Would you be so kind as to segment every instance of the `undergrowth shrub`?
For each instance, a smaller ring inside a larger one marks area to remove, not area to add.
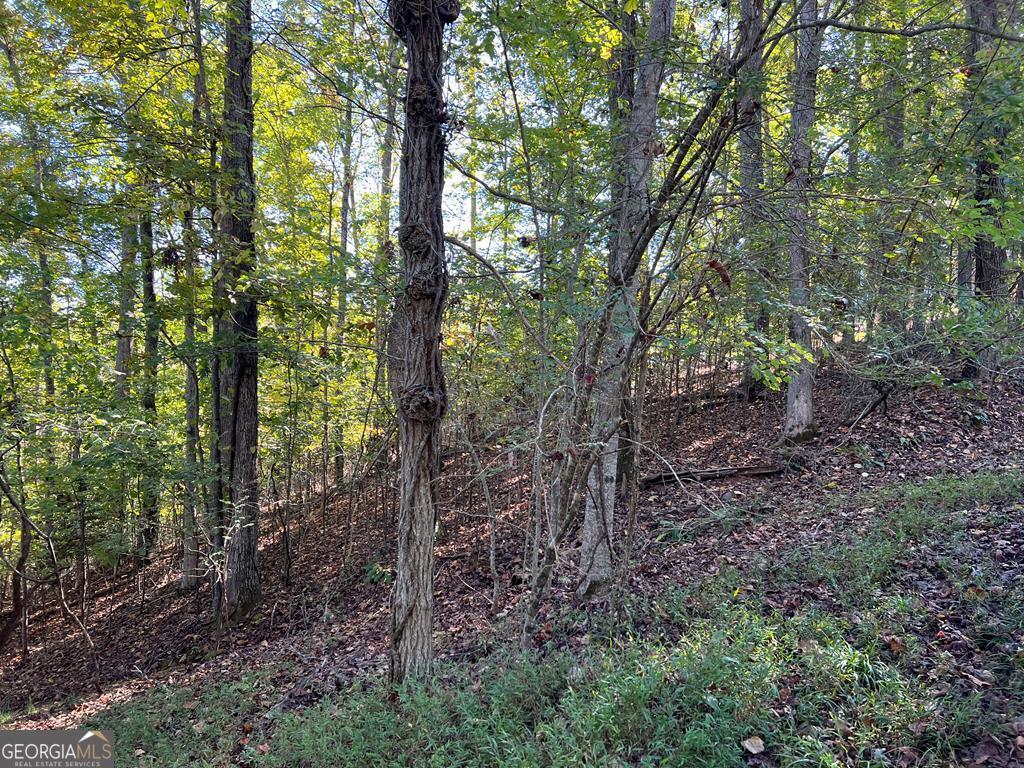
[[[928,624],[913,596],[903,593],[893,579],[908,563],[907,550],[926,540],[932,546],[955,547],[967,524],[961,510],[1018,499],[1024,487],[1020,473],[982,473],[884,489],[846,501],[876,505],[878,515],[869,529],[779,569],[725,570],[713,577],[631,605],[634,625],[606,633],[595,632],[580,650],[523,654],[505,649],[473,664],[441,664],[429,686],[393,692],[378,679],[363,680],[308,707],[285,712],[274,705],[281,699],[272,667],[233,683],[208,686],[199,693],[167,687],[106,711],[93,724],[116,731],[119,766],[247,766],[262,768],[549,766],[738,766],[762,745],[770,763],[782,766],[939,766],[974,740],[986,714],[979,695],[961,688],[937,689],[933,677],[947,663],[913,635]],[[961,590],[967,620],[980,626],[979,637],[995,649],[1024,628],[1019,590],[989,590],[977,582],[987,570],[975,568]],[[787,612],[767,607],[765,589],[815,583],[828,584],[832,602],[807,602]],[[1024,676],[1019,663],[1001,656],[991,662],[1006,695],[1024,704]]]

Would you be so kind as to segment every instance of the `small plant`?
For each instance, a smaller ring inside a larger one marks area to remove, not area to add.
[[[369,584],[377,585],[383,583],[387,584],[391,582],[394,576],[393,569],[383,565],[378,561],[372,561],[365,565],[363,571],[363,582]]]
[[[936,613],[906,588],[911,559],[927,557],[924,568],[948,588],[941,616],[955,611],[960,631],[970,632],[979,649],[978,669],[970,673],[983,685],[995,684],[1012,712],[1024,705],[1024,664],[1014,642],[1024,628],[1021,589],[1000,586],[997,568],[985,567],[982,547],[969,536],[965,510],[1018,498],[1024,483],[1020,473],[980,473],[885,488],[835,501],[837,505],[875,506],[868,523],[838,534],[827,549],[801,549],[742,569],[730,567],[652,597],[630,597],[627,612],[634,622],[605,633],[588,624],[588,640],[570,650],[552,647],[537,655],[501,646],[478,662],[440,664],[430,685],[394,691],[374,677],[300,709],[281,711],[274,669],[199,691],[164,687],[104,713],[95,724],[113,730],[124,751],[118,766],[137,766],[136,749],[155,765],[168,767],[245,765],[255,768],[362,766],[546,766],[736,766],[754,749],[762,749],[772,765],[892,766],[913,755],[916,766],[937,768],[977,741],[976,731],[998,721],[980,692],[963,686],[962,660],[937,645]],[[741,525],[750,512],[727,506],[696,521],[706,529]],[[764,598],[779,591],[825,596],[788,605],[784,611]],[[567,636],[587,623],[581,616],[561,616],[557,635]],[[367,582],[391,577],[376,560],[365,568]]]

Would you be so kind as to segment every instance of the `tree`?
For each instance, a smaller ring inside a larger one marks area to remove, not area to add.
[[[444,184],[444,125],[448,118],[442,91],[443,28],[455,20],[460,10],[457,0],[390,0],[389,20],[406,48],[408,62],[404,103],[406,119],[400,161],[400,221],[398,239],[402,262],[402,283],[395,301],[389,344],[391,359],[390,384],[398,416],[400,460],[397,566],[392,608],[390,678],[395,684],[422,678],[429,673],[432,657],[434,530],[436,522],[436,480],[439,469],[441,420],[447,407],[447,389],[440,355],[441,321],[448,289],[441,201]]]
[[[200,479],[201,426],[199,358],[197,351],[197,311],[199,234],[195,223],[197,203],[196,184],[193,179],[187,186],[186,208],[183,217],[182,245],[184,275],[181,283],[184,302],[183,329],[185,376],[184,392],[185,408],[185,436],[184,447],[185,473],[183,507],[181,588],[191,590],[199,586],[201,574],[200,559],[199,483]],[[213,133],[213,119],[206,79],[205,55],[203,45],[201,0],[191,0],[192,48],[196,69],[193,79],[192,112],[191,119],[194,144],[197,150],[208,150],[209,183],[212,191],[216,191],[216,142],[211,138],[207,147],[207,136]]]
[[[220,212],[221,256],[214,282],[215,341],[215,400],[213,433],[216,449],[211,457],[216,477],[211,496],[217,508],[218,542],[223,548],[223,603],[215,606],[221,620],[233,622],[243,619],[257,606],[260,596],[258,561],[259,490],[257,472],[258,425],[257,388],[258,362],[258,318],[257,289],[253,282],[256,255],[253,227],[255,211],[255,182],[253,168],[252,19],[251,0],[230,0],[227,6],[223,149],[221,165],[223,206]]]
[[[148,209],[143,215],[139,224],[139,239],[143,280],[144,350],[141,404],[146,420],[146,452],[150,462],[142,482],[142,492],[137,551],[139,558],[147,560],[156,544],[159,531],[160,498],[159,494],[160,474],[155,458],[158,452],[155,438],[157,426],[157,394],[158,352],[160,321],[157,311],[157,302],[155,286],[155,259],[152,216]]]
[[[796,60],[793,83],[793,99],[790,125],[791,137],[791,167],[788,174],[790,195],[788,230],[790,263],[789,292],[792,309],[790,317],[790,341],[799,347],[804,357],[797,365],[788,383],[786,417],[782,440],[790,445],[814,438],[817,433],[814,417],[813,387],[814,367],[810,328],[805,313],[809,312],[810,286],[810,262],[813,251],[810,194],[813,157],[810,134],[815,121],[816,91],[823,28],[818,25],[818,0],[801,0],[797,19],[804,27],[797,33]]]
[[[633,65],[637,57],[635,34],[626,37],[611,88],[612,128],[616,159],[612,188],[615,193],[614,225],[610,238],[607,267],[608,295],[612,308],[597,365],[594,404],[595,433],[605,442],[589,476],[584,516],[578,594],[584,598],[605,593],[613,578],[612,551],[620,434],[619,423],[623,414],[623,394],[627,371],[626,352],[636,331],[636,274],[644,253],[639,241],[650,214],[648,182],[656,152],[654,147],[658,104],[675,16],[675,0],[653,0],[645,47],[638,66]],[[635,13],[624,10],[622,16],[627,30],[635,24]]]
[[[738,91],[737,116],[739,139],[739,191],[742,209],[742,229],[745,242],[751,285],[748,314],[753,316],[752,329],[759,336],[767,335],[770,316],[762,296],[758,299],[764,259],[762,229],[766,223],[761,198],[764,177],[763,156],[763,122],[762,48],[759,43],[753,50],[749,59],[738,76]],[[761,25],[764,8],[764,0],[740,0],[741,23],[747,36],[752,36]],[[754,374],[753,354],[749,354],[744,362],[743,376],[740,386],[743,397],[751,401],[762,387]]]
[[[1006,125],[999,115],[998,91],[985,81],[991,70],[989,65],[999,50],[992,37],[979,29],[998,30],[1000,26],[999,0],[968,0],[968,15],[970,23],[978,28],[970,32],[968,83],[972,91],[971,112],[975,129],[973,144],[974,173],[975,177],[974,201],[989,226],[983,228],[974,236],[975,290],[979,297],[992,299],[1002,295],[1005,290],[1004,272],[1006,257],[1006,249],[998,245],[991,230],[999,225],[1000,211],[1005,201],[1005,188],[1001,171],[1001,145],[1006,137]]]

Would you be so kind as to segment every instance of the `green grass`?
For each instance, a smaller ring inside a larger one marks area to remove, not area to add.
[[[743,766],[745,739],[760,737],[773,763],[782,766],[857,766],[946,765],[957,751],[976,744],[981,729],[998,727],[1000,714],[963,678],[949,654],[933,646],[937,620],[901,580],[921,544],[935,554],[935,572],[951,586],[947,606],[983,648],[981,657],[1009,711],[1024,709],[1024,661],[1001,649],[1024,629],[1024,594],[996,587],[987,568],[966,568],[964,564],[985,554],[970,550],[963,510],[1019,499],[1024,483],[1020,475],[981,474],[884,489],[836,503],[877,508],[868,530],[850,531],[826,552],[801,552],[783,567],[731,572],[632,606],[633,625],[595,633],[582,651],[527,655],[502,650],[473,665],[441,665],[431,686],[393,694],[378,680],[366,680],[304,709],[282,712],[273,706],[282,696],[281,670],[268,669],[237,682],[209,685],[201,693],[165,687],[107,711],[93,723],[116,732],[120,766],[252,766],[256,768],[323,768],[343,766]],[[807,599],[785,613],[765,606],[769,590],[823,586],[824,597]]]

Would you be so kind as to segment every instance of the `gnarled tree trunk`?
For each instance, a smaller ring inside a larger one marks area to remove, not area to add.
[[[448,402],[439,346],[442,316],[448,288],[441,205],[444,180],[444,136],[442,127],[448,118],[442,92],[443,28],[456,19],[460,9],[457,0],[390,0],[389,12],[392,25],[406,46],[408,63],[405,99],[406,121],[400,165],[400,222],[398,238],[402,261],[402,282],[396,299],[389,346],[391,355],[390,385],[397,409],[401,466],[396,579],[392,606],[390,679],[396,684],[428,675],[432,658],[434,532],[436,512],[436,480],[439,469],[441,420]]]

